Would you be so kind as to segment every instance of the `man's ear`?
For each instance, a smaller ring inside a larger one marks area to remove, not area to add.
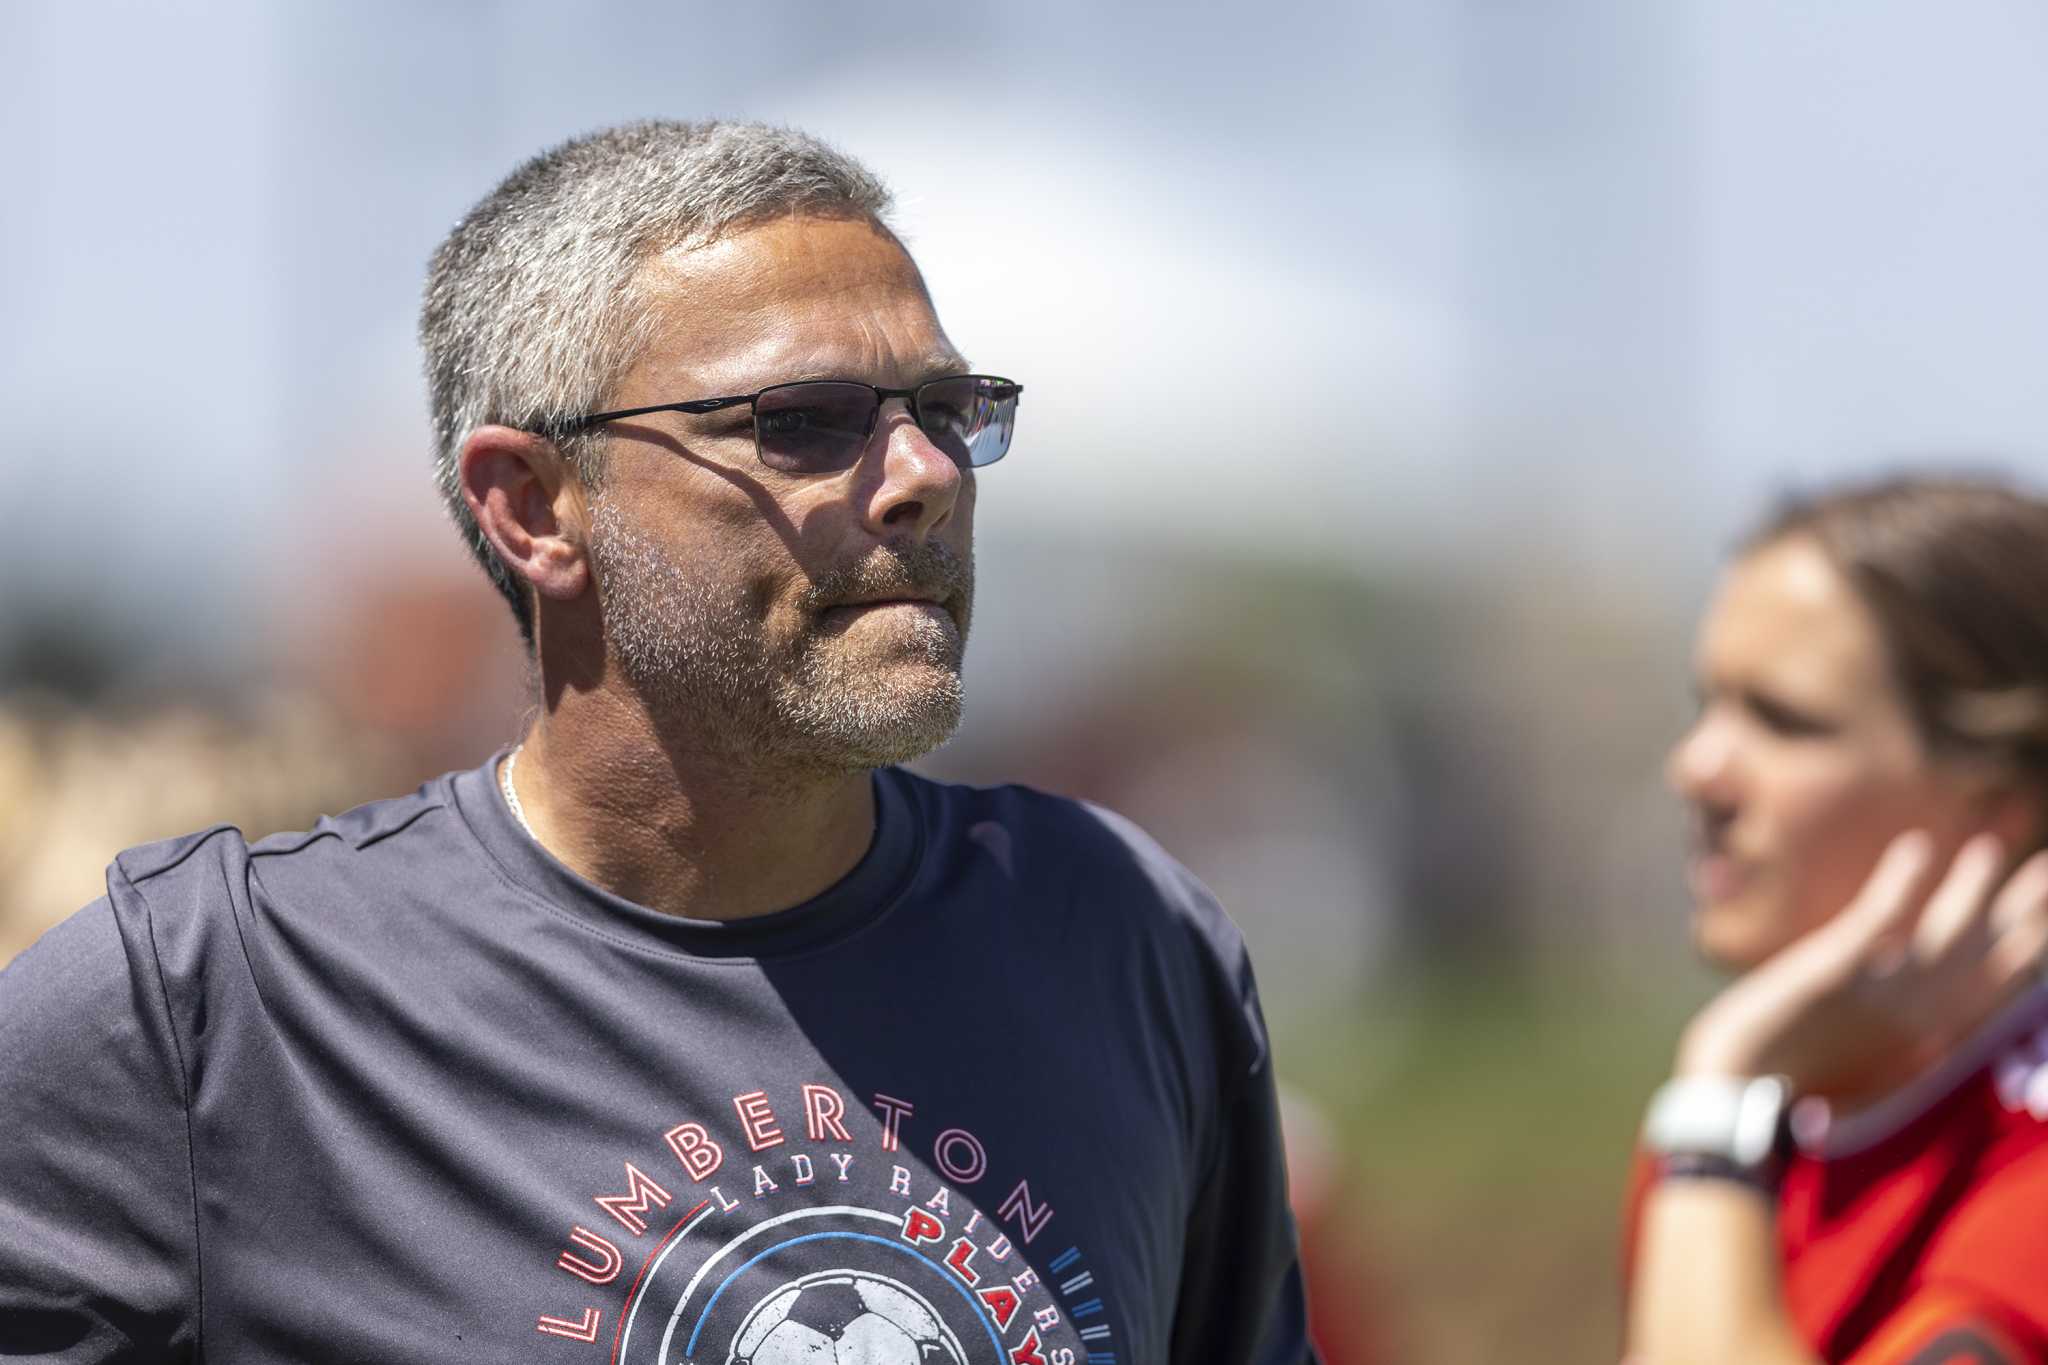
[[[486,425],[470,433],[457,459],[462,494],[475,522],[502,562],[541,596],[559,600],[573,600],[590,584],[584,532],[588,517],[579,482],[573,478],[557,446],[542,436],[504,426]]]

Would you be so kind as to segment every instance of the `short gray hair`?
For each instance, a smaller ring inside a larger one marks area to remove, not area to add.
[[[643,353],[652,319],[632,286],[641,264],[654,252],[704,244],[789,213],[865,218],[885,227],[892,197],[879,178],[851,158],[801,131],[751,123],[646,121],[590,133],[544,152],[519,167],[457,224],[431,258],[420,323],[435,435],[437,479],[452,518],[495,586],[507,598],[530,645],[534,626],[525,587],[495,555],[463,501],[457,458],[470,433],[488,423],[547,433],[596,406]],[[586,433],[558,442],[578,477],[595,487],[601,479],[602,436]]]

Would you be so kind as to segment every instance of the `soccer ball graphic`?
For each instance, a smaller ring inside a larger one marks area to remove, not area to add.
[[[831,1270],[805,1276],[773,1292],[757,1305],[742,1324],[726,1365],[968,1365],[959,1342],[925,1300],[898,1282],[873,1273],[854,1270]]]

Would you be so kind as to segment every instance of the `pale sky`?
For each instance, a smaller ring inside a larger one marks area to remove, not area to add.
[[[800,123],[868,158],[900,191],[903,223],[957,341],[1029,387],[1017,447],[983,509],[994,533],[1181,539],[1402,572],[1632,574],[1689,592],[1733,529],[1789,479],[1835,475],[1889,456],[1964,455],[2048,476],[2048,419],[2034,376],[2048,350],[2047,17],[2031,2],[1844,0],[1801,6],[1587,0],[1520,7],[1410,0],[1212,9],[785,4],[712,12],[642,0],[596,5],[117,5],[28,0],[0,9],[0,42],[17,76],[0,89],[0,397],[9,415],[0,457],[22,497],[16,601],[68,585],[159,619],[170,603],[256,594],[303,541],[360,524],[437,535],[411,326],[423,260],[451,221],[523,156],[575,131],[628,117],[736,114]]]

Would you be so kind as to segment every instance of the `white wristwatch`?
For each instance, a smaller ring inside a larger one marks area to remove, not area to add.
[[[1669,1079],[1653,1096],[1644,1122],[1643,1143],[1650,1152],[1664,1158],[1702,1158],[1731,1165],[1730,1174],[1762,1177],[1768,1174],[1783,1151],[1782,1143],[1794,1094],[1788,1080],[1780,1076],[1754,1077],[1686,1076]]]

